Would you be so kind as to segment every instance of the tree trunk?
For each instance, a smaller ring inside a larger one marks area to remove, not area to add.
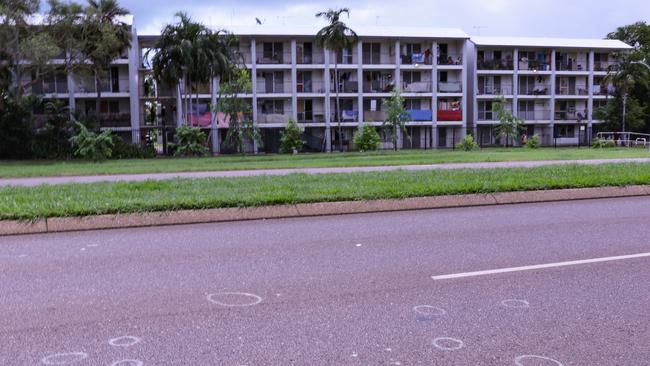
[[[343,153],[342,138],[341,115],[340,107],[339,88],[338,62],[338,59],[335,59],[335,86],[336,102],[336,106],[335,111],[337,119],[338,131],[339,151]]]
[[[182,109],[183,109],[181,93],[181,82],[179,81],[176,86],[176,102],[177,106],[176,117],[177,117],[176,126],[178,127],[182,125],[183,117]]]
[[[96,102],[96,111],[95,111],[97,119],[101,126],[100,116],[101,104],[101,88],[99,74],[97,70],[96,69],[94,73],[95,79],[95,86],[97,95]]]

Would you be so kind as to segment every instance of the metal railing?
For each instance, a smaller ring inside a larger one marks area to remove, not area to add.
[[[385,112],[383,111],[364,111],[363,114],[363,118],[365,122],[383,122],[385,119]]]
[[[574,121],[572,120],[579,121],[586,120],[587,118],[587,113],[586,109],[578,109],[580,110],[570,111],[555,111],[555,120]]]
[[[438,92],[441,93],[461,93],[462,91],[462,82],[439,82],[438,85]]]
[[[297,93],[301,94],[308,93],[325,93],[325,83],[322,81],[304,81],[302,82],[298,82],[296,86]]]
[[[297,65],[298,64],[323,64],[324,62],[324,54],[321,50],[320,52],[316,51],[309,54],[303,54],[297,53],[296,58]]]
[[[297,115],[297,122],[302,123],[321,123],[325,122],[325,116],[324,112],[320,111],[316,111],[312,112],[298,112]]]
[[[256,64],[262,65],[269,64],[282,64],[284,65],[291,64],[291,52],[284,51],[282,52],[275,52],[271,53],[261,52],[258,51],[256,57]]]
[[[541,121],[539,120],[545,121],[550,120],[550,114],[551,116],[550,110],[535,110],[531,111],[518,111],[517,115],[520,119],[528,121]]]
[[[459,66],[463,65],[463,59],[462,54],[452,53],[447,53],[443,54],[441,53],[438,57],[438,65],[445,66]]]
[[[358,81],[354,80],[350,80],[348,81],[343,81],[339,83],[339,93],[357,93],[359,88],[358,87]],[[334,83],[330,83],[330,91],[332,92],[336,92]]]
[[[477,65],[478,70],[513,70],[513,61],[510,59],[494,59],[492,60],[478,60]]]
[[[550,85],[546,84],[547,85],[540,85],[538,84],[534,87],[524,87],[520,86],[519,89],[519,95],[530,95],[534,96],[541,95],[550,95]]]
[[[540,62],[536,60],[531,60],[527,61],[519,61],[518,64],[518,70],[523,71],[551,71],[551,64],[544,62]]]
[[[426,55],[423,53],[413,53],[400,56],[400,60],[402,65],[432,65],[433,59],[432,54]]]
[[[285,80],[281,83],[268,83],[262,82],[257,84],[257,92],[264,94],[284,94],[292,92],[292,86],[290,81]]]
[[[556,95],[578,95],[585,96],[589,94],[588,90],[584,87],[557,87],[556,90]]]
[[[481,95],[512,95],[512,86],[497,86],[491,87],[479,86],[478,94]]]
[[[416,82],[408,83],[404,82],[402,88],[403,92],[408,93],[430,93],[431,91],[431,84],[430,80],[425,82]]]
[[[595,137],[602,140],[612,141],[615,146],[619,146],[631,148],[634,147],[641,147],[643,148],[648,147],[650,150],[650,134],[639,133],[633,132],[598,132]]]
[[[257,122],[261,124],[272,123],[277,123],[275,124],[283,123],[281,124],[287,123],[290,118],[292,118],[292,114],[290,110],[285,109],[282,113],[258,112],[258,118]]]

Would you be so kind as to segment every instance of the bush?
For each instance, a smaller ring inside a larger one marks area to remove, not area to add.
[[[375,127],[366,124],[362,124],[357,130],[354,135],[353,140],[354,144],[360,152],[367,151],[373,151],[378,149],[380,145],[381,139]]]
[[[594,138],[592,142],[592,147],[595,148],[612,148],[616,147],[616,143],[614,140],[610,140],[598,138]]]
[[[89,131],[83,123],[76,122],[76,125],[79,130],[79,133],[69,139],[70,141],[75,148],[74,155],[82,158],[97,161],[105,160],[111,157],[113,145],[113,139],[110,129],[97,134]]]
[[[459,148],[464,151],[471,151],[475,150],[479,148],[479,146],[474,139],[473,136],[468,134],[458,143],[458,148]]]
[[[48,116],[42,127],[36,129],[35,132],[32,150],[34,158],[45,159],[69,159],[73,157],[74,153],[74,148],[70,140],[76,133],[76,128],[74,123],[70,117],[68,108],[63,105],[59,102],[47,102],[45,105],[45,110]]]
[[[126,143],[121,137],[114,135],[113,140],[112,159],[141,159],[156,158],[156,152],[153,146],[148,145],[146,146],[142,146],[135,144]]]
[[[288,121],[284,131],[281,136],[280,145],[280,153],[292,153],[295,151],[301,151],[305,142],[302,139],[302,131],[300,127],[296,121],[292,117]]]
[[[534,134],[533,136],[526,141],[525,147],[532,149],[536,149],[540,147],[540,138],[538,134]]]
[[[205,155],[210,151],[206,145],[207,139],[205,134],[198,128],[185,125],[177,128],[176,133],[174,147],[175,151],[173,156],[203,156]]]
[[[31,157],[32,153],[31,149],[33,137],[33,116],[32,112],[37,104],[37,99],[30,97],[25,97],[18,99],[14,94],[5,91],[0,94],[0,159],[26,159]]]

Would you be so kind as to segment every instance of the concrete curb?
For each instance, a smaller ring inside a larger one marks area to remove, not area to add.
[[[0,236],[123,228],[237,221],[264,219],[305,217],[362,213],[484,206],[529,203],[643,196],[650,196],[650,184],[636,186],[565,189],[558,190],[508,192],[485,194],[454,195],[362,201],[329,202],[241,208],[227,208],[122,214],[114,214],[79,217],[58,217],[29,221],[0,221]]]

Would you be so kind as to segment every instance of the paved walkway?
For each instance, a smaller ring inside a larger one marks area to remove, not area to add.
[[[285,175],[298,173],[309,174],[365,172],[377,172],[402,170],[417,171],[440,170],[473,169],[498,168],[533,167],[571,164],[588,165],[596,165],[610,163],[650,163],[650,158],[630,158],[626,159],[567,160],[527,161],[493,162],[463,163],[453,163],[422,165],[385,166],[355,167],[309,168],[282,169],[193,172],[138,174],[105,175],[83,176],[42,177],[24,178],[12,178],[0,179],[0,186],[34,186],[46,184],[55,185],[74,183],[115,182],[126,181],[165,180],[177,178],[196,178],[235,177],[268,175]]]

